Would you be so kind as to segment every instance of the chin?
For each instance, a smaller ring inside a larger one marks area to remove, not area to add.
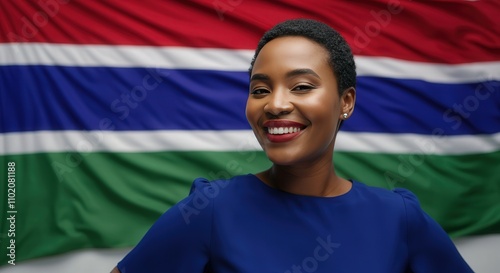
[[[279,153],[266,153],[266,154],[268,158],[272,163],[276,165],[287,166],[293,165],[299,163],[295,156],[287,155],[289,154]]]

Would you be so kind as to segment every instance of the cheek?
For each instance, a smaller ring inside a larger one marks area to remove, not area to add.
[[[248,99],[247,101],[246,108],[245,112],[247,120],[252,127],[256,126],[256,122],[257,124],[259,110],[258,109],[258,103],[251,99]]]
[[[334,97],[330,95],[324,95],[319,96],[312,96],[302,101],[301,100],[302,108],[307,111],[303,114],[307,116],[314,125],[315,122],[319,126],[328,126],[329,124],[334,125],[335,121],[336,114],[339,110],[338,100]]]

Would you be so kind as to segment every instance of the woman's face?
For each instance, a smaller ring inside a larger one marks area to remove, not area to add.
[[[263,47],[255,61],[251,74],[249,95],[246,108],[246,116],[260,144],[271,161],[278,165],[291,165],[315,161],[329,156],[331,160],[338,125],[345,110],[350,115],[351,109],[347,109],[343,99],[339,98],[336,78],[328,62],[329,56],[327,51],[320,45],[308,39],[297,36],[287,36],[272,40]],[[353,100],[354,90],[350,90],[348,97]]]

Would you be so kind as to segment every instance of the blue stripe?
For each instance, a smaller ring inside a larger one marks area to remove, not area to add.
[[[441,84],[431,83],[419,80],[407,80],[387,78],[367,77],[359,77],[358,82],[356,107],[352,118],[345,123],[342,129],[348,131],[359,132],[402,133],[458,135],[473,134],[490,134],[500,132],[500,81],[488,81],[479,83],[459,84]]]
[[[249,129],[245,116],[248,77],[247,72],[234,72],[191,70],[157,70],[142,68],[73,67],[38,66],[1,66],[0,73],[1,132],[11,132],[45,130],[198,130],[230,130]],[[500,132],[500,82],[491,82],[468,84],[438,84],[421,81],[371,77],[359,77],[356,108],[353,116],[343,125],[343,130],[358,132],[403,133],[432,134],[437,132],[449,135],[478,134],[488,134]]]
[[[90,68],[72,67],[34,66],[0,67],[2,106],[2,112],[11,117],[5,120],[2,132],[45,130],[88,130],[107,129],[112,125],[114,130],[158,130],[162,129],[199,130],[249,129],[245,116],[245,101],[248,93],[245,81],[248,77],[246,73],[225,73],[210,71],[190,70],[160,70],[141,68],[116,68],[96,67]]]

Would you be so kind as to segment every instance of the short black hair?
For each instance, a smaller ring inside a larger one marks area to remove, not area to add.
[[[251,73],[256,59],[263,47],[269,42],[274,39],[287,36],[298,36],[307,38],[317,43],[326,49],[329,54],[329,63],[338,82],[339,95],[342,95],[345,90],[351,87],[356,87],[356,69],[353,55],[349,46],[345,40],[336,30],[324,23],[315,20],[302,18],[300,19],[293,19],[282,22],[276,25],[265,33],[259,42],[250,66],[249,72]]]

